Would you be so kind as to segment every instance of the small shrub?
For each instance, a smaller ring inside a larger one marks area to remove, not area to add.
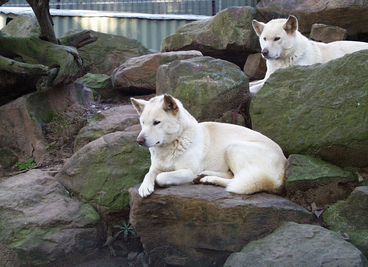
[[[127,240],[128,236],[131,235],[135,236],[136,234],[133,226],[128,222],[124,221],[121,225],[115,225],[114,228],[116,228],[121,229],[114,235],[114,239],[117,239],[119,235],[123,233],[124,239]]]
[[[29,157],[24,161],[21,161],[16,163],[14,166],[15,167],[20,171],[31,169],[35,167],[36,167],[36,163],[35,163],[33,158]]]

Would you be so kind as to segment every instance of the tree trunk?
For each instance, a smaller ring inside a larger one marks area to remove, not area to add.
[[[54,44],[46,41],[41,40],[38,36],[22,37],[18,37],[0,34],[0,93],[4,102],[0,104],[1,105],[20,96],[37,90],[44,91],[53,86],[61,84],[66,84],[74,82],[80,76],[82,69],[82,61],[77,52],[76,48]]]
[[[49,11],[49,0],[27,0],[28,3],[32,8],[35,14],[40,26],[41,30],[41,39],[42,39],[49,42],[57,44],[58,42],[53,29],[53,23],[52,18]]]

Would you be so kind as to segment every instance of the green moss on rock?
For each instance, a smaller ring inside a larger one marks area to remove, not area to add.
[[[329,229],[336,231],[342,231],[350,236],[350,240],[352,244],[353,244],[363,252],[366,257],[368,257],[368,218],[367,214],[368,206],[368,186],[363,186],[355,189],[346,201],[340,201],[334,205],[329,208],[323,215],[323,219],[327,224]]]
[[[85,201],[93,205],[101,212],[105,213],[126,211],[129,210],[129,202],[128,189],[142,181],[144,176],[148,171],[150,164],[149,150],[140,147],[136,144],[135,140],[137,133],[133,132],[128,133],[122,132],[115,132],[104,136],[88,144],[76,152],[59,173],[56,178],[69,190],[76,194]]]
[[[368,101],[368,88],[367,75],[368,55],[367,51],[360,51],[323,64],[318,64],[310,66],[296,66],[280,70],[274,73],[252,101],[251,108],[251,116],[254,129],[268,136],[281,146],[286,154],[309,154],[314,155],[339,166],[368,167],[368,125],[367,121]]]

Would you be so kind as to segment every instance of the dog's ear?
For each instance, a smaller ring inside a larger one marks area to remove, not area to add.
[[[257,20],[253,20],[252,23],[253,28],[258,36],[260,36],[262,34],[265,24],[266,23],[258,22]]]
[[[173,115],[175,115],[177,114],[179,110],[179,106],[178,105],[173,97],[167,94],[165,94],[164,97],[163,109],[167,112],[172,112]]]
[[[130,98],[132,104],[139,114],[143,114],[142,113],[147,102],[148,101],[135,99],[134,98]]]
[[[283,27],[285,31],[286,31],[288,35],[294,34],[294,32],[298,30],[298,21],[296,17],[292,15],[290,15]]]

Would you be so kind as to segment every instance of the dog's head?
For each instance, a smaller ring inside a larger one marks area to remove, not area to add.
[[[169,95],[163,95],[152,98],[148,101],[131,98],[132,104],[140,115],[140,122],[142,129],[137,139],[138,144],[142,146],[149,147],[164,146],[170,144],[175,141],[182,131],[179,115],[180,112],[183,107],[179,100],[175,99]]]
[[[262,56],[267,59],[275,59],[282,58],[287,52],[293,48],[295,40],[295,34],[298,29],[298,21],[296,17],[291,14],[288,19],[276,19],[272,20],[266,24],[253,19],[252,25],[256,33],[259,37],[261,49]]]

